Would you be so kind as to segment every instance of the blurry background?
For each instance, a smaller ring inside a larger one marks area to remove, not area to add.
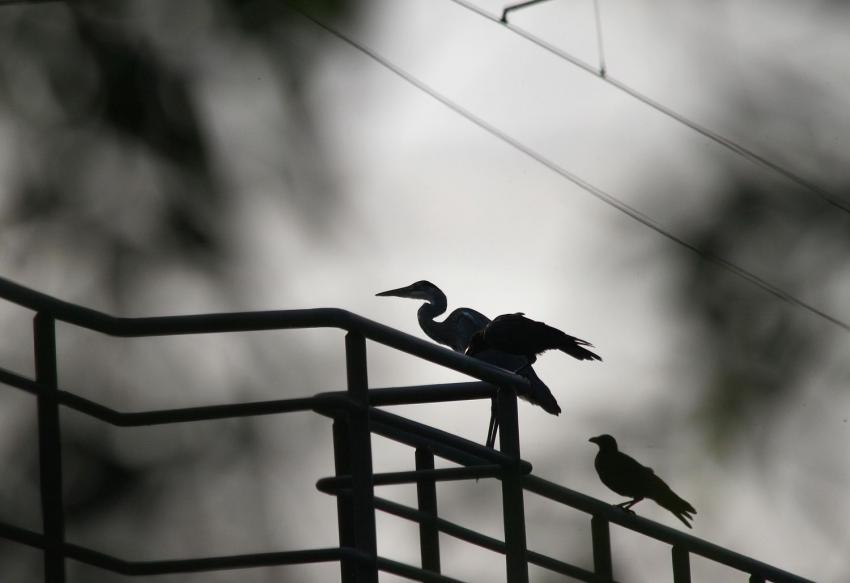
[[[491,316],[520,310],[594,343],[606,361],[598,366],[548,354],[536,367],[565,410],[558,418],[521,405],[523,455],[544,478],[615,503],[621,500],[597,481],[589,436],[612,432],[626,451],[653,468],[698,509],[694,535],[818,581],[850,581],[848,511],[850,404],[849,332],[777,298],[628,218],[477,127],[275,0],[80,0],[0,7],[0,274],[61,299],[124,316],[337,306],[418,335],[414,302],[373,294],[427,277],[447,292],[450,309],[466,304]],[[850,27],[850,5],[835,1],[600,2],[608,74],[800,175],[844,202],[836,204],[723,148],[602,81],[449,0],[326,1],[301,3],[310,14],[350,35],[521,142],[653,218],[665,229],[756,274],[840,320],[850,320],[850,171]],[[335,505],[313,485],[332,470],[329,423],[309,413],[142,429],[117,429],[69,412],[63,414],[69,540],[129,559],[177,558],[336,545]],[[301,396],[344,387],[342,333],[330,330],[164,339],[112,339],[60,326],[60,385],[123,411]],[[0,392],[0,520],[39,530],[34,400],[9,388]],[[592,0],[554,0],[513,14],[510,21],[586,62],[598,63]],[[589,522],[584,515],[554,508],[528,495],[529,547],[589,567]],[[439,485],[441,515],[501,537],[495,483]],[[668,549],[613,528],[615,574],[623,582],[671,581]],[[377,386],[463,380],[459,375],[370,344],[370,383]],[[489,405],[478,402],[403,408],[403,414],[483,442]],[[31,313],[3,304],[0,366],[31,375]],[[158,577],[156,581],[334,581],[339,568],[320,566]],[[501,581],[503,567],[486,552],[442,537],[445,573],[472,581]],[[380,554],[418,564],[415,527],[382,515],[378,520]],[[3,581],[41,581],[40,555],[0,541]],[[410,469],[413,453],[375,437],[376,470]],[[745,581],[744,575],[694,560],[694,581]],[[125,579],[69,562],[69,581],[121,581]],[[674,517],[645,501],[637,512],[677,528]],[[411,487],[387,491],[401,501],[416,500]],[[478,0],[476,5],[498,16],[504,3]],[[558,580],[533,570],[534,581]]]

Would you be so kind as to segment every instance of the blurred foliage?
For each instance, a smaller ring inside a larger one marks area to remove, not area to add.
[[[234,211],[246,190],[235,186],[220,158],[232,148],[212,117],[209,77],[225,78],[244,64],[229,55],[241,54],[263,64],[263,85],[228,88],[244,92],[246,109],[257,91],[280,97],[273,124],[294,128],[262,155],[287,179],[289,188],[273,193],[281,208],[320,230],[337,201],[317,132],[317,118],[305,90],[328,37],[278,0],[75,0],[63,2],[0,6],[0,218],[8,277],[25,281],[30,273],[37,281],[58,268],[62,290],[44,289],[70,300],[120,313],[133,308],[133,301],[142,296],[151,275],[166,269],[192,273],[208,288],[226,292],[235,261]],[[117,431],[99,424],[96,428],[72,416],[63,423],[68,532],[113,532],[122,507],[151,518],[148,528],[122,518],[141,538],[154,536],[167,514],[169,484],[148,478],[161,472],[179,475],[178,482],[203,473],[199,468],[212,465],[222,475],[256,455],[257,444],[251,428],[241,424],[208,429],[213,440],[200,449],[189,440],[173,439],[162,446],[170,452],[133,465],[116,445]],[[36,432],[32,423],[18,436],[7,436],[28,452],[9,462],[25,468],[28,482],[0,487],[4,501],[19,500],[21,490],[38,492],[37,450],[26,447]],[[304,10],[328,22],[352,24],[358,14],[357,2],[342,0],[300,2]],[[101,354],[104,367],[114,368],[89,377],[93,391],[113,391],[122,378],[132,378],[126,363]],[[4,544],[0,549],[4,573],[29,572],[22,580],[39,580],[39,560],[15,566],[20,548]],[[8,504],[11,523],[27,522],[36,509]],[[109,575],[74,565],[88,579],[111,580]],[[256,379],[281,373],[261,369],[262,359],[251,362]],[[128,548],[116,547],[119,554],[138,555],[138,542]],[[204,531],[202,510],[195,516],[193,528]],[[65,350],[97,350],[80,341]],[[251,472],[240,471],[243,480],[258,480]],[[263,505],[256,495],[244,504]],[[180,390],[190,394],[193,388],[184,383]],[[263,537],[261,519],[256,537]]]
[[[176,3],[121,0],[77,0],[66,3],[3,7],[0,34],[0,122],[11,136],[0,223],[16,234],[17,263],[38,262],[41,256],[72,241],[86,257],[98,257],[101,282],[120,300],[124,286],[133,284],[134,267],[174,261],[210,275],[221,269],[229,247],[229,221],[236,192],[229,188],[211,150],[212,123],[203,107],[203,64],[207,54],[246,44],[272,65],[286,102],[281,106],[300,131],[298,143],[279,143],[280,151],[264,153],[290,172],[306,174],[315,188],[307,195],[281,194],[282,205],[315,221],[335,198],[322,172],[321,151],[315,139],[311,108],[302,90],[312,62],[303,55],[314,54],[326,37],[301,31],[308,23],[280,1],[194,0]],[[354,18],[354,3],[341,0],[302,3],[308,11],[330,21]],[[291,39],[310,44],[293,57]]]
[[[699,257],[688,265],[683,293],[690,309],[696,309],[706,344],[702,359],[708,376],[701,416],[713,443],[722,451],[735,446],[741,429],[769,432],[793,393],[803,388],[809,374],[821,364],[825,352],[839,329],[808,312],[786,302]],[[802,189],[761,181],[747,175],[732,175],[710,214],[691,237],[698,246],[714,256],[723,257],[743,265],[785,291],[828,311],[836,306],[834,292],[850,257],[850,216]]]

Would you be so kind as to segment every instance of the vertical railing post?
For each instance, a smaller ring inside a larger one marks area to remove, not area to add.
[[[687,550],[679,546],[672,546],[673,577],[674,583],[690,583],[691,581],[689,553]]]
[[[419,528],[420,537],[421,565],[423,569],[440,574],[440,559],[439,532],[435,524],[426,524],[420,523]],[[436,484],[434,478],[419,478],[417,482],[417,488],[418,510],[436,519],[438,515],[437,504]],[[416,470],[431,470],[435,469],[434,454],[425,447],[420,447],[415,450]]]
[[[765,579],[759,575],[753,574],[749,577],[749,583],[765,583]]]
[[[502,489],[504,531],[506,548],[506,571],[508,583],[528,583],[528,569],[526,551],[526,539],[522,477],[519,470],[520,450],[516,392],[511,388],[502,386],[497,393],[498,405],[500,448],[503,453],[515,459],[517,462],[506,468],[501,481]]]
[[[377,552],[374,497],[374,489],[371,446],[371,434],[369,422],[369,402],[365,337],[360,333],[348,332],[345,339],[348,394],[358,407],[349,414],[349,440],[352,483],[352,513],[355,547],[374,559],[368,563],[358,563],[356,569],[358,583],[377,583],[378,579],[376,556]]]
[[[336,416],[333,423],[333,443],[335,472],[337,476],[351,475],[351,462],[349,448],[349,425],[346,414],[341,413]],[[352,512],[352,501],[350,496],[339,494],[337,498],[337,507],[339,538],[339,546],[352,548],[356,547],[354,532],[354,522]],[[356,583],[355,564],[347,560],[342,560],[340,566],[342,583]]]
[[[39,313],[34,317],[34,341],[36,381],[42,386],[37,399],[40,481],[43,532],[49,546],[44,552],[44,583],[65,583],[65,565],[61,547],[64,543],[64,514],[62,492],[61,430],[60,425],[59,405],[57,397],[58,383],[55,331],[55,321],[49,314]]]
[[[609,522],[600,516],[594,515],[591,520],[592,542],[592,547],[594,567],[594,572],[600,579],[609,580],[613,580],[613,570],[610,540]]]

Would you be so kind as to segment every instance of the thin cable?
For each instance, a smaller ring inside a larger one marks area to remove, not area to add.
[[[64,3],[70,0],[0,0],[0,7],[16,5],[38,4],[55,3],[61,2]]]
[[[692,130],[750,161],[779,174],[792,182],[818,196],[828,203],[850,215],[850,202],[833,194],[796,173],[758,154],[752,150],[693,121],[620,81],[607,75],[604,70],[598,70],[594,67],[531,33],[510,23],[502,22],[496,17],[465,0],[448,0],[462,7],[513,32],[545,50],[599,78],[648,106],[686,126]]]
[[[506,23],[507,19],[508,13],[512,11],[525,8],[549,0],[527,0],[522,2],[507,6],[503,10],[501,18],[501,22]]]
[[[821,318],[850,332],[850,324],[839,319],[811,305],[732,262],[704,250],[664,229],[657,221],[631,206],[593,185],[537,152],[471,112],[372,50],[294,6],[287,4],[288,7],[323,30],[364,54],[388,70],[480,128],[564,178],[598,199],[668,239],[714,263],[780,299],[790,304],[803,309]]]
[[[597,35],[597,47],[599,66],[598,76],[605,78],[607,71],[604,53],[604,46],[602,32],[602,25],[600,7],[600,0],[593,0]]]

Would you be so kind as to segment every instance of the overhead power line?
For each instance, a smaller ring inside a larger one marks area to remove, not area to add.
[[[598,37],[600,45],[600,69],[595,67],[557,47],[530,32],[508,22],[502,20],[465,0],[448,0],[522,37],[559,58],[591,74],[637,100],[755,164],[762,166],[780,175],[846,213],[850,214],[850,202],[830,192],[782,165],[763,156],[729,138],[723,136],[690,119],[633,88],[627,84],[607,74],[601,51],[601,29],[599,22],[598,4],[596,10]]]
[[[402,79],[493,136],[534,160],[603,202],[666,238],[758,287],[785,302],[807,311],[849,332],[850,324],[821,310],[736,264],[712,253],[706,251],[667,230],[654,219],[583,179],[471,112],[379,54],[345,34],[291,4],[286,5],[318,27],[362,53]]]

